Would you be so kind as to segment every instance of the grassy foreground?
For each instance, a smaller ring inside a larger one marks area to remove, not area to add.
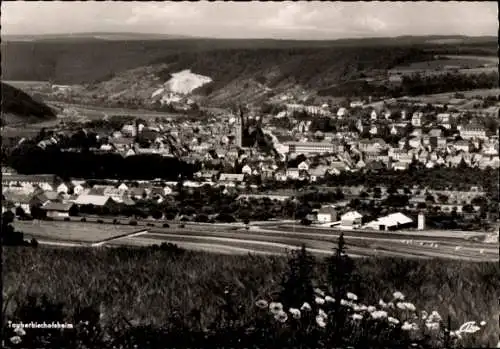
[[[170,329],[175,328],[179,336],[188,336],[191,329],[206,329],[212,323],[221,321],[221,310],[227,305],[229,297],[233,303],[238,324],[252,324],[256,316],[255,303],[261,299],[279,301],[280,283],[287,268],[287,259],[282,257],[256,256],[229,256],[187,251],[165,250],[150,248],[80,249],[44,248],[3,248],[3,299],[4,321],[56,321],[76,324],[80,321],[88,321],[93,315],[101,327],[123,332],[123,326],[130,328]],[[380,299],[391,301],[394,290],[401,291],[418,310],[437,311],[444,319],[450,314],[452,330],[467,321],[486,321],[486,324],[469,345],[489,347],[497,345],[500,333],[498,321],[499,308],[497,292],[500,288],[500,268],[498,263],[471,263],[447,260],[410,260],[395,258],[371,258],[354,261],[360,283],[352,290],[365,305],[378,304]],[[323,285],[327,274],[327,266],[320,260],[316,260],[312,277],[315,286]],[[25,332],[40,333],[47,330],[29,329]],[[7,341],[13,334],[7,330],[3,337]],[[91,347],[96,345],[79,343],[79,347]],[[177,347],[164,343],[162,347]]]

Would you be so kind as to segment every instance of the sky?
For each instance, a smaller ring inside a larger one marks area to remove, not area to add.
[[[92,32],[136,32],[223,38],[263,38],[286,39],[330,39],[368,37],[387,37],[405,35],[462,35],[477,36],[498,34],[498,7],[495,1],[471,2],[329,2],[250,2],[245,3],[229,2],[92,2],[45,2],[3,1],[1,7],[2,35],[57,34]]]

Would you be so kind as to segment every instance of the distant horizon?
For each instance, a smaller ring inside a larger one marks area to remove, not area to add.
[[[81,32],[58,32],[39,34],[2,34],[1,36],[5,38],[12,37],[34,37],[57,36],[65,36],[69,37],[73,36],[110,35],[128,35],[168,37],[179,38],[226,40],[267,40],[290,41],[331,41],[354,40],[381,39],[388,38],[386,39],[405,38],[424,38],[428,37],[451,38],[457,37],[468,38],[497,38],[499,35],[475,35],[453,34],[435,34],[413,35],[377,36],[350,36],[334,38],[304,39],[264,37],[225,37],[203,36],[196,36],[174,33],[144,32],[120,31],[83,31]]]
[[[228,39],[321,40],[330,40],[411,36],[498,36],[498,4],[492,1],[472,2],[461,1],[439,2],[339,2],[240,2],[119,2],[34,2],[12,1],[2,3],[2,34],[6,36],[65,35],[72,33],[140,33],[154,35],[166,35],[203,38]]]

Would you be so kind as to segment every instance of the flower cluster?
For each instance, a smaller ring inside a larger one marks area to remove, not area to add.
[[[16,327],[14,330],[15,336],[11,337],[10,340],[14,345],[16,345],[22,342],[22,337],[27,334],[26,333],[24,329],[20,327]]]
[[[436,331],[443,330],[441,315],[434,309],[430,314],[424,310],[418,311],[414,304],[405,300],[405,296],[401,292],[397,291],[392,294],[393,298],[388,303],[381,298],[377,305],[367,305],[358,302],[358,296],[351,292],[347,292],[344,299],[340,299],[340,308],[345,310],[348,315],[347,319],[357,326],[362,323],[369,323],[370,321],[385,322],[389,328],[398,328],[407,332],[413,332],[416,336],[418,331],[422,328],[432,332]],[[308,303],[303,303],[300,308],[290,307],[288,312],[284,311],[282,303],[276,302],[268,302],[264,300],[260,300],[255,303],[257,307],[263,309],[268,309],[271,315],[273,315],[276,321],[283,323],[287,322],[290,315],[293,319],[298,320],[302,318],[304,313],[308,313],[312,315],[315,320],[316,325],[320,328],[326,328],[329,318],[328,305],[337,302],[334,298],[328,295],[323,291],[319,289],[315,289],[313,299],[317,310],[316,314],[312,313],[313,307]],[[469,334],[477,332],[486,325],[486,321],[481,321],[478,326],[473,320],[465,323],[457,330],[453,331],[449,331],[451,338],[458,339],[462,339],[462,334]],[[325,309],[321,309],[324,305]]]

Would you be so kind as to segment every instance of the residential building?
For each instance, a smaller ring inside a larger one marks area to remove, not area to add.
[[[407,228],[413,224],[413,220],[403,214],[398,212],[399,213],[394,213],[377,219],[371,222],[364,226],[364,228],[374,229],[379,230],[394,230],[398,229]]]
[[[471,139],[475,138],[482,139],[487,139],[486,130],[483,126],[474,123],[466,126],[463,126],[460,130],[460,136],[464,139]]]
[[[359,212],[355,211],[349,211],[341,216],[341,225],[347,227],[357,227],[361,226],[363,217]]]
[[[285,144],[288,145],[290,153],[300,154],[304,154],[304,155],[308,154],[321,153],[330,153],[335,152],[336,148],[334,144],[325,142],[289,142]]]
[[[42,210],[46,212],[46,216],[49,217],[69,217],[70,213],[70,211],[75,204],[71,202],[66,203],[56,202],[49,201],[41,207]]]
[[[338,218],[338,213],[335,207],[333,206],[324,206],[318,211],[317,216],[317,220],[321,223],[325,223],[336,222]]]

